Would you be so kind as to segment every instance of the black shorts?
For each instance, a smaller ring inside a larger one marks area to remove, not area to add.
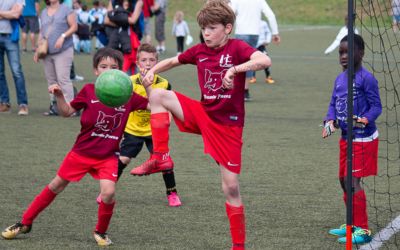
[[[139,153],[142,149],[144,143],[145,143],[148,150],[151,154],[153,147],[152,137],[150,136],[141,137],[137,136],[124,132],[124,133],[120,148],[120,156],[123,156],[131,158],[135,158]]]
[[[36,34],[40,33],[39,32],[39,20],[37,16],[27,16],[25,17],[24,18],[25,22],[25,26],[22,29],[24,33],[28,33],[30,32]]]

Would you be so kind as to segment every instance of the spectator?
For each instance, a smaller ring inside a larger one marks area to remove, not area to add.
[[[82,10],[81,1],[81,0],[73,0],[73,5],[72,9],[76,12],[75,13],[77,17]],[[78,34],[73,33],[73,42],[75,51],[80,52],[77,50],[79,46],[79,38]]]
[[[29,36],[31,44],[31,48],[33,52],[35,51],[36,47],[36,39],[35,35],[38,35],[39,31],[39,20],[38,22],[39,5],[38,0],[26,0],[26,5],[23,10],[22,14],[24,18],[25,22],[25,26],[22,29],[22,38],[21,36],[22,49],[25,53],[27,50],[27,38],[29,32]]]
[[[76,33],[77,33],[79,40],[78,46],[76,49],[77,53],[83,52],[87,54],[91,54],[91,42],[90,25],[96,21],[96,19],[89,13],[88,8],[86,4],[82,5],[82,10],[77,14],[78,24],[78,29]]]
[[[268,19],[269,25],[271,29],[272,35],[272,41],[277,44],[280,44],[280,39],[277,22],[275,16],[273,12],[265,0],[231,0],[231,6],[235,13],[237,22],[236,25],[235,34],[236,38],[240,39],[248,43],[252,47],[256,48],[257,43],[259,34],[259,29],[261,20],[261,12]],[[246,73],[245,90],[245,95],[244,97],[245,101],[250,101],[251,99],[249,91],[249,85],[250,79],[254,76],[254,72],[250,71]]]
[[[123,71],[128,72],[135,73],[136,63],[136,52],[140,42],[134,31],[133,27],[137,22],[142,11],[143,4],[143,0],[137,0],[133,8],[133,1],[123,0],[116,0],[114,5],[110,0],[108,8],[109,11],[105,19],[106,29],[107,35],[109,39],[108,47],[119,50],[124,54],[124,60]]]
[[[93,3],[93,7],[89,13],[91,13],[89,14],[95,18],[95,20],[91,26],[91,32],[92,36],[96,37],[95,46],[96,50],[97,49],[101,48],[107,45],[108,41],[105,33],[104,20],[106,13],[107,13],[103,7],[101,7],[100,2],[96,0]]]
[[[41,28],[41,32],[39,37],[39,41],[46,37],[48,41],[48,53],[43,60],[44,70],[46,79],[49,86],[56,83],[60,86],[67,102],[70,102],[74,97],[73,85],[70,79],[70,73],[74,55],[72,35],[77,29],[77,25],[75,12],[67,6],[59,2],[63,0],[46,0],[46,8],[40,13]],[[43,115],[59,115],[53,109],[55,101],[54,96],[50,96],[51,101],[50,110]],[[36,52],[34,56],[34,61],[38,62],[39,58]]]
[[[173,26],[172,31],[173,36],[176,37],[177,49],[177,55],[180,55],[184,50],[184,44],[185,36],[190,35],[189,28],[186,22],[183,18],[184,18],[184,13],[181,11],[177,11],[174,18],[174,22]]]
[[[5,74],[4,54],[7,54],[10,67],[14,80],[16,90],[17,100],[19,107],[18,115],[28,115],[28,100],[25,85],[25,80],[20,61],[19,46],[18,41],[12,41],[11,38],[12,28],[10,20],[17,19],[21,16],[25,1],[23,0],[0,0],[0,54],[2,58],[0,60],[0,113],[11,113],[11,108],[8,87]]]
[[[159,54],[163,54],[166,52],[165,41],[165,24],[167,7],[168,1],[166,0],[156,0],[156,4],[158,7],[158,9],[155,14],[155,37],[158,43],[157,48],[156,46],[157,51]]]
[[[151,25],[150,20],[154,13],[157,9],[158,8],[155,4],[154,0],[143,0],[143,5],[144,25],[144,35],[143,33],[145,43],[151,44],[152,41],[151,36]]]

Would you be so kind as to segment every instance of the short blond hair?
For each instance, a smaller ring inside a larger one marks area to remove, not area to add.
[[[221,0],[212,0],[206,2],[203,6],[201,10],[197,14],[197,21],[200,27],[202,28],[208,25],[215,24],[221,24],[225,26],[228,24],[234,25],[236,16],[231,7],[227,3],[227,1]]]
[[[142,52],[153,53],[158,61],[158,54],[156,48],[152,45],[147,43],[143,43],[138,47],[137,54],[137,59],[139,59],[139,55],[141,51]]]

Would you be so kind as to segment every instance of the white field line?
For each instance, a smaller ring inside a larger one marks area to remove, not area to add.
[[[376,234],[374,236],[372,240],[369,244],[364,245],[359,249],[362,250],[374,250],[378,249],[395,234],[400,231],[400,216],[398,216],[392,221],[383,229]]]

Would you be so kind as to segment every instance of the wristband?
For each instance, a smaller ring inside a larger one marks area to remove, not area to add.
[[[66,34],[64,32],[63,34],[62,32],[61,37],[66,38]]]

